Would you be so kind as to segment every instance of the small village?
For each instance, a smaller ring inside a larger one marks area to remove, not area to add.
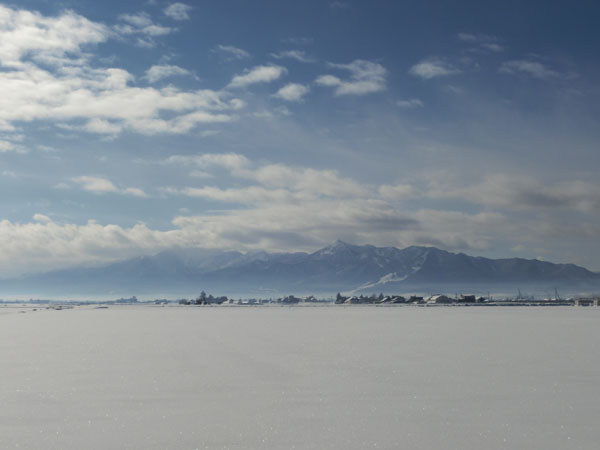
[[[345,296],[339,292],[334,299],[319,299],[314,296],[300,297],[292,295],[275,299],[230,299],[225,296],[217,297],[203,293],[194,300],[181,299],[178,303],[184,305],[237,305],[244,306],[278,304],[278,305],[323,304],[346,305],[402,305],[433,306],[438,305],[477,306],[600,306],[600,296],[578,297],[563,299],[558,294],[553,298],[536,299],[532,296],[523,296],[520,292],[515,298],[494,299],[489,295],[485,297],[474,295],[456,294],[452,296],[441,294],[427,296],[409,295],[411,296],[375,294],[371,295]]]
[[[44,304],[47,309],[67,309],[77,306],[95,305],[99,307],[137,305],[166,305],[173,304],[185,306],[258,306],[279,305],[284,306],[303,305],[307,306],[330,305],[340,306],[357,305],[395,306],[505,306],[600,306],[600,295],[581,296],[562,298],[557,294],[551,298],[537,298],[520,294],[514,297],[495,298],[489,295],[484,297],[471,294],[457,294],[451,295],[437,294],[427,296],[419,295],[386,295],[382,293],[369,295],[343,295],[339,293],[333,298],[318,298],[312,295],[304,297],[292,295],[275,298],[242,298],[236,299],[225,296],[214,296],[203,291],[197,298],[140,300],[135,296],[110,300],[99,301],[89,300],[54,300],[50,299],[8,300],[0,300],[0,306],[27,304],[40,306]]]

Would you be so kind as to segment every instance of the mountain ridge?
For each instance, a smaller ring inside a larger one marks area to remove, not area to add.
[[[165,250],[154,255],[134,258],[95,268],[64,269],[0,282],[0,291],[78,294],[154,293],[159,294],[194,292],[202,289],[217,293],[273,294],[282,292],[313,293],[356,292],[370,290],[402,291],[407,289],[478,287],[517,284],[521,286],[536,285],[600,287],[600,275],[573,264],[557,264],[533,259],[513,258],[493,259],[442,250],[435,247],[411,246],[402,249],[369,245],[353,245],[339,240],[314,252],[279,253],[226,251],[186,248]]]

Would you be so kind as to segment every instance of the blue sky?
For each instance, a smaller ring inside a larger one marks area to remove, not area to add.
[[[397,246],[426,245],[483,256],[540,258],[558,262],[574,262],[600,271],[599,84],[600,8],[592,2],[384,1],[200,1],[177,3],[162,1],[26,1],[0,4],[0,237],[0,275],[5,276],[77,265],[95,265],[177,246],[269,251],[314,250],[339,238],[353,243]]]

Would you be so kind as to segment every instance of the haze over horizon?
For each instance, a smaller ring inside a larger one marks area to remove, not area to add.
[[[600,271],[599,82],[600,6],[590,1],[463,1],[460,8],[443,1],[372,2],[328,1],[160,1],[25,0],[0,4],[0,186],[3,207],[0,217],[0,278],[82,265],[97,265],[177,247],[195,247],[249,251],[314,251],[340,239],[351,244],[399,247],[421,245],[492,258],[537,258]]]

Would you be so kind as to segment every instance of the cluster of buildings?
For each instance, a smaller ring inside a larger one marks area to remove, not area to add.
[[[479,303],[484,303],[487,299],[483,297],[477,297],[474,295],[460,295],[453,298],[445,295],[432,295],[428,297],[416,296],[411,296],[407,298],[402,296],[357,296],[345,297],[338,294],[335,301],[336,304],[445,304],[458,303],[462,304]]]
[[[503,306],[547,306],[551,305],[600,306],[600,297],[585,297],[562,299],[557,295],[555,299],[535,299],[531,297],[524,297],[519,293],[518,297],[499,300],[493,300],[489,297],[485,297],[473,295],[459,295],[451,296],[440,294],[425,296],[412,295],[407,297],[400,295],[374,295],[345,296],[338,293],[334,300],[334,304],[341,305],[352,305],[369,304],[380,305],[403,304],[425,305],[446,304],[466,305],[479,304]],[[225,296],[214,297],[203,292],[196,300],[179,300],[178,303],[186,305],[263,305],[270,304],[291,305],[311,303],[320,304],[332,303],[330,299],[319,299],[313,296],[305,297],[298,297],[291,295],[274,299],[230,299]],[[132,299],[126,299],[129,303]]]

